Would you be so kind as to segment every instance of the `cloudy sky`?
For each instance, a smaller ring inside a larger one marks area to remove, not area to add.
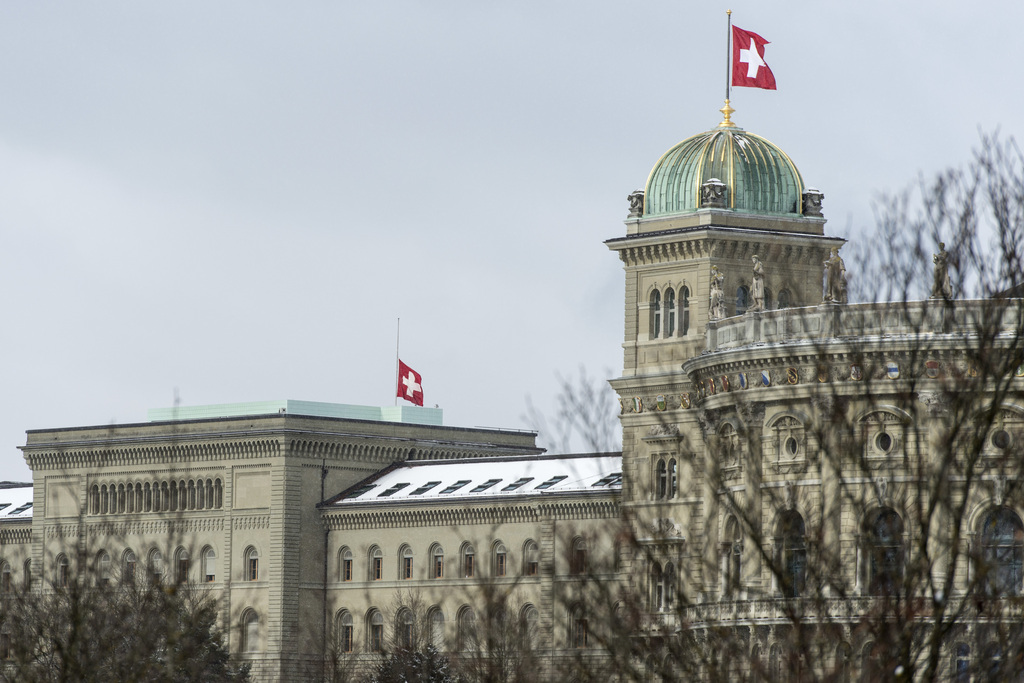
[[[628,192],[642,186],[657,157],[683,138],[717,125],[724,95],[726,7],[737,25],[764,35],[779,91],[734,90],[735,122],[777,143],[795,160],[807,183],[824,191],[828,233],[856,239],[873,225],[872,200],[941,168],[966,162],[981,130],[1021,136],[1023,3],[897,2],[820,3],[546,2],[311,2],[4,3],[0,10],[0,271],[3,350],[0,362],[0,480],[30,477],[19,450],[27,429],[144,421],[147,408],[186,405],[286,398],[377,405],[393,404],[396,321],[400,316],[402,359],[424,375],[427,403],[441,405],[448,425],[525,428],[526,398],[553,413],[558,373],[613,376],[621,363],[622,264],[602,241],[623,234]]]

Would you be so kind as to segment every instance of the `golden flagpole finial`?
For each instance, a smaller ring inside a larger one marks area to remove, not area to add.
[[[735,110],[730,105],[730,100],[726,98],[724,107],[719,110],[724,116],[723,120],[718,127],[725,128],[736,127],[736,124],[731,121],[731,115]]]

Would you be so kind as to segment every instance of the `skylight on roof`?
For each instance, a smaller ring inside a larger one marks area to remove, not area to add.
[[[24,512],[33,506],[33,502],[28,502],[13,510],[8,514],[13,515],[18,514]]]
[[[12,504],[8,503],[0,503],[0,510],[2,510],[10,506]]]
[[[567,475],[558,475],[551,478],[535,487],[535,490],[542,490],[547,489],[564,480],[567,478]]]
[[[609,487],[614,485],[621,484],[622,478],[622,472],[617,472],[606,476],[596,482],[591,486],[596,487]]]
[[[440,492],[441,495],[448,494],[452,493],[470,483],[470,480],[460,480],[450,485]]]
[[[498,479],[491,479],[484,482],[478,485],[470,491],[472,493],[476,493],[484,491],[501,481],[499,477]]]
[[[410,485],[407,481],[406,483],[401,483],[395,484],[379,494],[378,493],[378,497],[388,497],[409,486]]]
[[[346,498],[350,499],[358,497],[366,493],[377,486],[374,484],[367,484],[360,487],[349,494]]]
[[[422,485],[410,493],[409,495],[421,495],[432,489],[441,483],[440,481],[431,481]]]
[[[504,492],[516,490],[525,484],[533,480],[533,477],[524,477],[515,481],[501,489]]]

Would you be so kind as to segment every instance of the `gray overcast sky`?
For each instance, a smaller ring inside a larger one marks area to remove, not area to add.
[[[656,159],[677,141],[718,124],[724,94],[725,8],[732,7],[735,24],[764,35],[779,91],[734,90],[735,122],[777,143],[794,159],[808,184],[824,191],[828,233],[855,239],[873,225],[872,198],[969,158],[980,129],[1021,136],[1024,2],[762,2],[436,2],[178,2],[4,3],[0,10],[0,270],[3,331],[0,478],[29,478],[19,450],[26,429],[144,421],[147,408],[172,405],[175,389],[184,405],[288,398],[376,405],[393,404],[395,320],[402,317],[402,359],[423,374],[427,403],[443,406],[448,425],[524,428],[525,396],[553,412],[556,372],[615,375],[621,363],[623,277],[619,260],[602,242],[623,234],[628,192],[643,185]]]

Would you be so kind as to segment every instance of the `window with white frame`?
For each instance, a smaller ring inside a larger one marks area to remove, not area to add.
[[[494,559],[493,576],[500,577],[506,576],[507,570],[507,553],[505,545],[499,541],[494,544]]]
[[[216,581],[216,553],[212,547],[208,546],[202,551],[203,577],[204,582],[209,583]]]

